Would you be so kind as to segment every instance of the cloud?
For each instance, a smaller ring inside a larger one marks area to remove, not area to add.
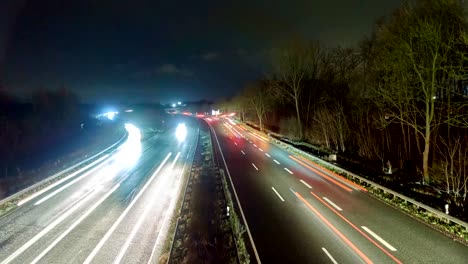
[[[156,69],[156,73],[158,74],[165,75],[170,75],[189,76],[193,76],[193,72],[187,69],[178,67],[176,65],[172,64],[164,64],[162,65]]]
[[[219,54],[215,52],[208,52],[204,54],[203,54],[199,57],[202,57],[200,58],[206,61],[209,61],[217,59],[219,56]]]

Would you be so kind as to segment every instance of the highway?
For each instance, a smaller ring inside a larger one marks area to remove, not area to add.
[[[177,199],[183,189],[182,178],[192,160],[193,148],[198,136],[198,122],[184,118],[185,130],[174,121],[166,131],[150,138],[141,141],[138,128],[134,126],[126,126],[129,134],[126,142],[117,150],[96,164],[37,195],[19,202],[16,209],[0,217],[0,263],[157,263],[165,243],[172,214],[176,205]]]
[[[253,240],[258,259],[264,263],[468,263],[468,247],[454,240],[425,224],[374,198],[363,189],[345,180],[341,180],[319,169],[312,163],[288,152],[272,144],[265,138],[242,127],[229,120],[205,118],[212,128],[214,144],[222,154],[223,163],[232,180]]]

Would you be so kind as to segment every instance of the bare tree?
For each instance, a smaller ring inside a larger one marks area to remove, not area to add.
[[[459,206],[466,201],[468,190],[468,147],[466,144],[466,139],[462,140],[462,138],[458,137],[450,141],[444,139],[440,137],[440,143],[436,146],[442,158],[434,165],[432,170],[434,178],[440,182],[455,203]]]
[[[383,77],[377,90],[378,95],[386,106],[386,110],[390,120],[396,121],[413,128],[416,134],[420,135],[424,143],[424,149],[422,155],[423,179],[426,183],[430,181],[429,168],[429,162],[431,147],[431,140],[434,132],[442,122],[448,122],[441,118],[443,106],[438,98],[442,94],[446,94],[448,71],[455,65],[459,65],[462,57],[457,55],[461,43],[463,47],[467,44],[463,37],[463,29],[459,11],[462,7],[455,1],[438,2],[434,1],[424,1],[413,6],[408,5],[398,11],[387,24],[380,28],[379,34],[382,52],[380,54]],[[447,25],[447,20],[452,22],[458,19],[459,25]]]
[[[242,96],[250,108],[254,110],[256,115],[259,122],[259,126],[261,130],[264,130],[264,123],[266,116],[267,111],[271,108],[272,104],[272,99],[271,87],[268,82],[264,81],[260,81],[253,84],[248,85],[245,89]]]
[[[294,104],[298,126],[300,130],[300,137],[303,138],[303,122],[301,114],[301,101],[305,80],[315,72],[318,68],[318,60],[320,52],[320,45],[316,42],[307,42],[300,39],[296,39],[283,48],[273,50],[272,55],[273,77],[277,94],[281,97]]]

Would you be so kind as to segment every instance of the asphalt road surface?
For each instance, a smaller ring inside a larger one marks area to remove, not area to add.
[[[198,124],[193,120],[186,119],[186,135],[177,128],[177,121],[163,133],[142,141],[138,137],[135,127],[129,127],[129,138],[118,150],[94,166],[66,180],[31,199],[24,200],[16,209],[0,217],[0,263],[157,263],[167,236],[170,216],[173,211],[178,195],[182,189],[182,172],[186,170],[192,159],[194,145],[198,136]]]
[[[468,263],[468,247],[454,240],[400,211],[374,198],[363,189],[349,182],[335,178],[319,169],[309,162],[291,154],[273,145],[256,133],[252,133],[228,120],[207,118],[215,134],[214,143],[222,152],[226,167],[233,182],[254,243],[257,255],[261,262],[268,263]]]

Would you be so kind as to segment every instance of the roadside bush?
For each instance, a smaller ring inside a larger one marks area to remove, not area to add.
[[[300,139],[300,131],[299,127],[297,123],[297,119],[294,117],[287,117],[289,118],[285,118],[280,121],[280,133],[291,139],[298,140]]]

